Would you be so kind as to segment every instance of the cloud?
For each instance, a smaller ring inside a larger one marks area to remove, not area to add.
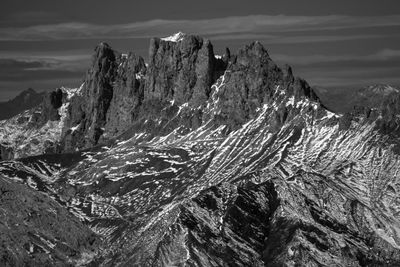
[[[6,73],[9,73],[10,68],[17,68],[14,70],[25,71],[42,71],[46,70],[53,71],[82,72],[88,68],[90,63],[91,55],[87,53],[85,54],[82,53],[76,54],[72,51],[65,51],[61,53],[56,53],[56,54],[45,52],[41,53],[11,52],[2,51],[0,54],[0,69],[7,70]]]
[[[82,68],[81,60],[74,61],[69,59],[64,61],[61,59],[34,59],[30,58],[28,59],[0,59],[0,81],[16,81],[20,82],[34,80],[43,80],[61,78],[73,78],[78,79],[83,76],[84,72],[88,64],[84,64]]]
[[[86,39],[150,38],[151,37],[168,35],[178,31],[198,34],[210,37],[211,39],[232,38],[239,35],[243,38],[248,34],[257,34],[268,38],[268,35],[274,36],[280,33],[320,31],[327,30],[352,29],[392,26],[400,26],[400,15],[380,16],[344,16],[340,15],[320,16],[295,16],[279,15],[275,16],[263,15],[253,15],[249,16],[243,16],[196,20],[152,20],[125,24],[103,25],[74,22],[33,26],[29,27],[16,27],[0,28],[0,41],[32,41]]]
[[[49,23],[47,22],[55,23],[59,23],[64,21],[67,19],[61,14],[52,12],[44,11],[34,11],[22,11],[20,12],[7,14],[0,18],[0,25],[27,25]]]
[[[287,63],[298,65],[309,65],[323,63],[331,63],[357,61],[357,62],[378,61],[383,61],[396,60],[400,59],[400,50],[384,49],[372,54],[362,55],[302,55],[298,56],[279,54],[275,54],[273,57],[274,60]]]
[[[369,39],[382,38],[382,35],[328,35],[303,35],[289,36],[277,35],[255,34],[248,33],[246,34],[237,34],[217,35],[212,37],[212,41],[223,40],[256,40],[261,41],[266,44],[283,44],[306,43],[327,42],[340,41],[344,41],[365,39]]]

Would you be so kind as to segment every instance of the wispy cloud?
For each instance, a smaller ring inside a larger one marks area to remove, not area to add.
[[[0,25],[27,25],[37,25],[51,22],[52,23],[59,23],[67,21],[67,18],[62,14],[46,11],[34,11],[24,11],[13,13],[7,14],[0,18]]]
[[[118,38],[146,38],[167,35],[177,31],[181,31],[208,36],[213,39],[224,38],[244,38],[247,34],[260,35],[266,38],[271,37],[279,33],[292,32],[305,32],[326,30],[353,29],[373,27],[396,26],[400,26],[400,15],[382,16],[343,16],[339,15],[321,16],[292,16],[280,15],[276,16],[260,15],[231,17],[202,20],[154,20],[124,24],[108,25],[100,25],[75,22],[46,25],[40,25],[28,27],[0,28],[0,41],[27,41],[50,40],[90,39],[105,38],[109,39]]]
[[[339,41],[346,41],[367,39],[371,39],[382,38],[383,36],[378,34],[362,35],[304,35],[286,36],[282,35],[278,35],[254,34],[249,33],[245,34],[237,34],[217,35],[212,37],[212,40],[256,40],[261,41],[266,44],[284,44],[307,43],[328,42]]]
[[[273,55],[273,59],[278,60],[276,61],[283,62],[298,65],[309,65],[321,63],[332,63],[348,61],[356,61],[360,62],[373,61],[381,61],[396,60],[400,59],[400,50],[384,49],[372,54],[362,55],[304,55],[298,56],[278,54]]]
[[[89,64],[91,56],[90,54],[82,52],[77,54],[76,51],[65,51],[57,53],[42,52],[40,53],[14,52],[0,51],[0,67],[7,69],[3,66],[6,64],[10,64],[20,69],[20,71],[44,71],[42,70],[57,71],[82,72],[89,67]]]
[[[348,70],[335,70],[325,71],[323,70],[310,72],[306,71],[302,73],[302,76],[307,78],[307,81],[313,86],[333,87],[356,88],[363,86],[374,84],[382,83],[387,84],[400,85],[400,81],[399,77],[393,74],[394,69],[388,68],[380,68],[364,69],[360,69]]]

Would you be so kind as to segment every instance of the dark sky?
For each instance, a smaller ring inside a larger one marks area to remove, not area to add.
[[[233,52],[253,40],[260,40],[268,50],[272,58],[280,64],[288,63],[294,67],[295,74],[304,77],[310,84],[331,88],[355,88],[374,83],[387,83],[400,86],[400,0],[281,0],[277,1],[261,0],[206,0],[198,1],[180,0],[156,1],[116,0],[78,0],[63,1],[47,0],[2,0],[0,12],[0,102],[13,97],[21,91],[31,87],[39,91],[48,90],[61,86],[78,86],[81,82],[85,71],[90,63],[90,58],[97,43],[106,40],[114,49],[124,52],[133,51],[147,58],[149,38],[155,36],[163,37],[179,31],[201,35],[211,40],[217,52],[223,51],[227,45]]]

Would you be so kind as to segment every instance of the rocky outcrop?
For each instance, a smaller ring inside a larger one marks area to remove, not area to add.
[[[58,111],[58,109],[62,106],[63,100],[65,96],[62,90],[58,88],[54,91],[46,94],[41,105],[41,115],[39,119],[39,123],[43,124],[50,120],[51,121],[56,121],[60,119],[60,115]]]

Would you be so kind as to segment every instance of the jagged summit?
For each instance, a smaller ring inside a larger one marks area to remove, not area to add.
[[[181,32],[178,32],[172,35],[167,37],[161,38],[161,40],[165,41],[174,42],[178,42],[183,40],[187,35],[185,33]]]
[[[43,106],[42,116],[39,121],[55,120],[63,118],[61,150],[68,151],[84,149],[113,139],[131,129],[141,130],[145,128],[150,137],[156,134],[168,134],[181,124],[185,125],[183,132],[195,129],[207,123],[227,125],[232,131],[256,115],[262,106],[272,101],[283,101],[282,96],[288,99],[293,95],[298,102],[304,97],[317,102],[319,101],[315,94],[305,81],[294,77],[291,68],[287,66],[283,70],[276,65],[260,42],[253,42],[243,47],[235,54],[228,49],[220,58],[215,56],[213,46],[210,41],[199,36],[177,33],[166,41],[159,38],[151,38],[150,43],[148,65],[143,58],[133,53],[123,54],[113,50],[109,44],[103,42],[96,46],[91,68],[87,71],[82,88],[55,93],[56,98],[63,102],[54,106],[50,96]],[[288,111],[283,109],[277,112],[282,119]],[[62,104],[65,108],[60,112]]]

